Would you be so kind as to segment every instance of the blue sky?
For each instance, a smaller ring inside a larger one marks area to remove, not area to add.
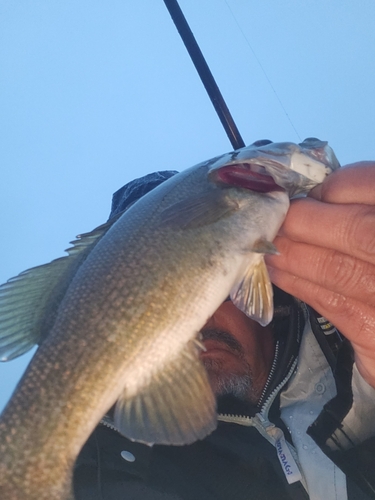
[[[28,268],[58,258],[74,237],[101,224],[108,216],[112,193],[131,179],[159,169],[182,169],[232,149],[162,0],[121,1],[117,0],[53,0],[23,1],[1,0],[0,5],[0,206],[2,233],[0,249],[0,283]],[[371,0],[261,0],[179,0],[184,12],[246,143],[259,139],[298,141],[308,136],[329,140],[342,164],[365,159],[374,159],[375,101],[373,96],[375,85],[375,3]],[[0,410],[4,405],[30,358],[28,353],[16,361],[0,364]]]

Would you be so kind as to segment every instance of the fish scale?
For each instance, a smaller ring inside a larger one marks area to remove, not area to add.
[[[297,152],[305,164],[309,160],[322,179],[336,167],[327,145],[318,141],[313,147],[327,150],[327,163],[318,162],[314,156],[314,148],[286,143],[275,145],[277,158],[269,144],[266,148],[251,146],[234,155],[218,157],[174,176],[143,197],[119,217],[74,241],[68,257],[27,271],[0,288],[0,338],[5,343],[0,350],[3,360],[17,356],[38,342],[40,346],[0,419],[0,496],[2,500],[72,500],[71,480],[74,461],[84,443],[105,412],[116,402],[115,425],[129,438],[150,444],[157,443],[181,445],[203,438],[215,428],[217,423],[215,400],[199,355],[199,345],[195,340],[199,331],[231,291],[233,303],[265,325],[272,317],[272,290],[263,260],[263,253],[274,252],[272,241],[285,217],[291,192],[305,192],[317,182],[291,168],[293,155]],[[5,326],[1,331],[1,312],[11,310],[28,324],[30,329]],[[38,325],[48,324],[44,317],[53,318],[53,327],[39,333],[31,319],[32,306],[37,312],[33,320]],[[268,174],[259,174],[259,168],[251,169],[259,160]],[[32,297],[24,306],[22,296]],[[240,156],[240,164],[234,163],[234,156]],[[286,154],[280,160],[280,149]]]

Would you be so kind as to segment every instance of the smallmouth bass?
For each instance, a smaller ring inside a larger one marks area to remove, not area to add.
[[[0,418],[0,497],[4,500],[72,500],[71,478],[74,462],[82,446],[105,412],[116,402],[115,424],[128,438],[152,444],[187,444],[203,438],[216,428],[216,403],[200,358],[198,332],[229,294],[236,306],[265,326],[272,320],[272,290],[263,258],[263,254],[277,252],[272,242],[287,213],[290,197],[307,192],[340,165],[326,142],[307,138],[303,143],[258,143],[199,164],[176,175],[147,194],[119,216],[73,242],[68,256],[26,271],[0,287],[0,358],[5,361],[18,356],[36,344],[40,346]]]

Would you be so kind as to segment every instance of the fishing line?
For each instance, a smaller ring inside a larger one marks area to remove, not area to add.
[[[227,0],[224,0],[237,26],[245,40],[248,46],[265,77],[275,96],[287,118],[290,124],[300,141],[303,141],[299,134],[294,125],[281,100],[274,87],[263,66],[253,48],[250,42],[238,21]]]

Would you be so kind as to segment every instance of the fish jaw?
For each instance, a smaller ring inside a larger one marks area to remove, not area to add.
[[[306,194],[314,187],[324,181],[325,177],[341,166],[328,142],[313,138],[308,138],[298,145],[290,142],[272,143],[260,146],[254,144],[223,156],[212,165],[209,174],[210,179],[214,182],[237,186],[263,193],[281,190],[285,190],[290,198]]]

